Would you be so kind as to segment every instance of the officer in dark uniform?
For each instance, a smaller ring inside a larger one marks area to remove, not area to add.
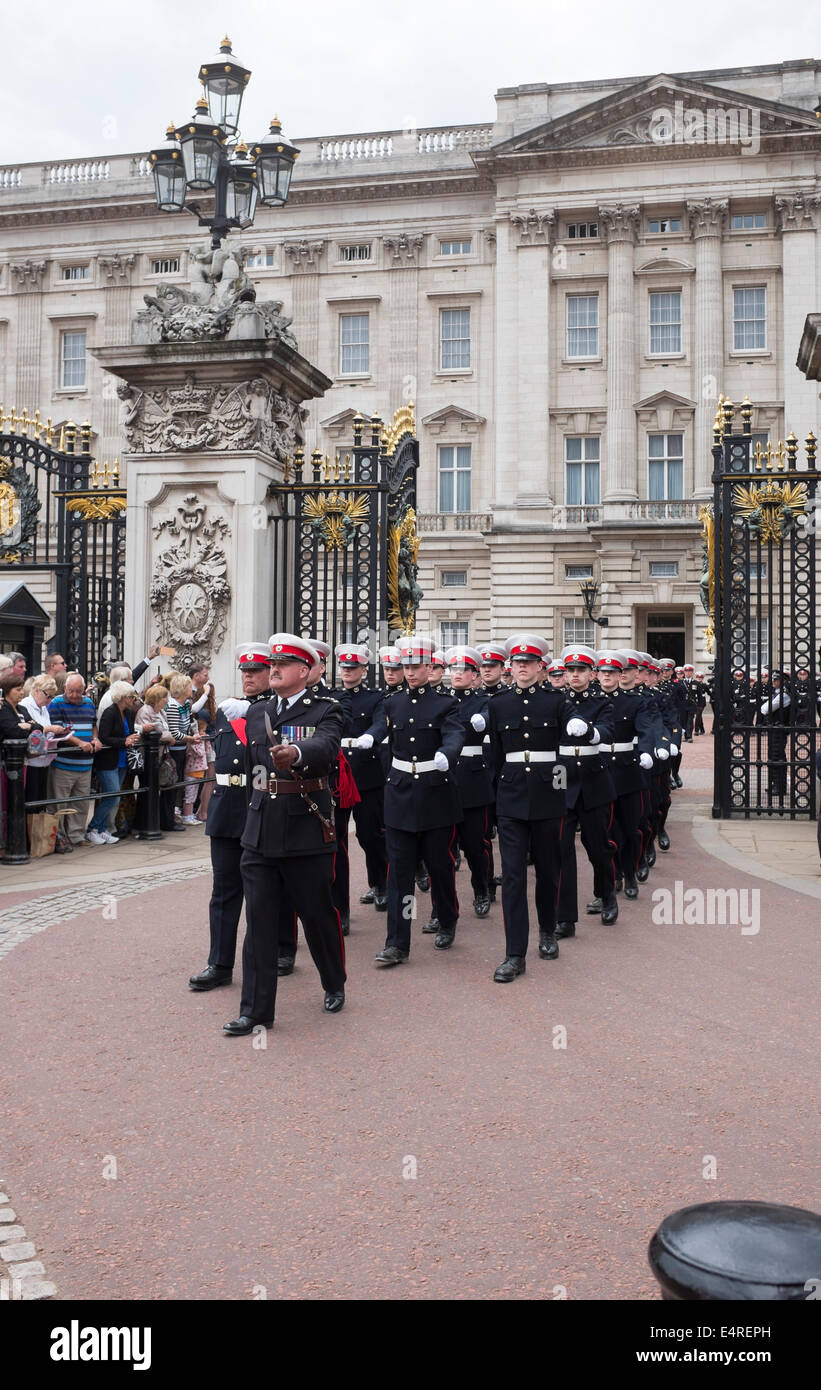
[[[612,703],[615,721],[613,741],[604,748],[616,792],[613,829],[618,846],[619,877],[623,879],[625,895],[630,900],[638,897],[637,873],[643,850],[642,823],[645,797],[656,748],[663,735],[654,711],[635,689],[635,665],[631,673],[629,651],[603,651],[598,654],[599,684]]]
[[[326,675],[327,661],[330,656],[331,650],[330,645],[322,640],[310,636],[307,640],[317,653],[318,659],[310,671],[307,683],[308,688],[318,696],[330,696],[331,692],[326,682]]]
[[[493,641],[482,645],[478,648],[481,660],[482,691],[490,700],[508,689],[503,678],[506,646],[504,642]]]
[[[215,781],[207,813],[205,833],[209,838],[213,880],[209,917],[211,944],[207,968],[188,980],[193,991],[205,991],[231,983],[236,950],[237,935],[243,900],[243,885],[240,867],[242,834],[244,830],[247,808],[245,765],[245,717],[250,704],[268,699],[271,654],[268,642],[253,642],[240,645],[236,650],[244,698],[222,700],[217,713],[213,770]]]
[[[469,866],[474,897],[473,904],[476,917],[487,917],[490,909],[492,881],[491,823],[490,812],[495,800],[493,780],[484,758],[483,741],[487,727],[488,698],[481,689],[472,688],[472,682],[480,671],[481,657],[478,650],[465,646],[453,646],[446,651],[445,660],[451,682],[451,692],[457,703],[465,741],[454,770],[463,814],[458,830],[458,839]]]
[[[768,793],[770,800],[782,802],[787,793],[787,749],[790,726],[793,720],[792,698],[788,683],[780,671],[775,670],[770,673],[767,691],[758,711],[759,723],[767,729]]]
[[[558,957],[555,914],[560,866],[561,827],[565,809],[563,769],[558,766],[559,741],[567,735],[567,719],[573,715],[564,691],[555,692],[539,682],[540,661],[547,653],[547,644],[538,634],[520,633],[510,638],[507,644],[515,685],[488,705],[488,725],[492,764],[496,775],[498,835],[502,866],[502,903],[507,955],[494,974],[494,981],[507,984],[525,972],[529,932],[527,885],[528,858],[532,856],[536,875],[536,905],[540,931],[539,955],[549,960]]]
[[[578,822],[583,844],[594,870],[594,896],[601,901],[601,920],[606,925],[614,924],[618,917],[618,905],[615,892],[615,863],[616,845],[610,834],[615,793],[612,779],[599,745],[613,742],[614,717],[610,700],[602,693],[592,693],[589,688],[595,672],[596,660],[594,652],[586,645],[567,647],[562,653],[568,681],[567,697],[574,710],[567,726],[568,741],[559,745],[559,758],[566,771],[566,821],[574,834]],[[574,929],[556,934],[574,935]],[[578,920],[576,913],[569,920]]]
[[[704,735],[706,731],[703,717],[708,697],[708,689],[703,672],[696,672],[694,678],[695,682],[696,708],[694,726],[694,735]]]
[[[367,645],[341,644],[335,649],[342,685],[331,692],[346,713],[342,749],[349,763],[361,801],[352,807],[357,838],[365,855],[370,898],[378,911],[387,910],[387,865],[384,824],[384,788],[385,776],[379,748],[387,733],[384,711],[384,696],[381,691],[367,689],[364,680],[371,658]],[[347,823],[349,812],[337,808],[337,821],[342,815]]]
[[[325,992],[324,1010],[333,1014],[344,1006],[345,965],[341,923],[330,896],[333,859],[336,845],[329,777],[337,761],[344,719],[340,705],[329,697],[316,697],[306,689],[307,675],[319,656],[307,640],[289,633],[276,633],[271,642],[273,698],[250,707],[246,721],[245,768],[249,798],[241,864],[245,894],[247,927],[243,953],[243,984],[239,1017],[224,1026],[224,1033],[234,1036],[252,1032],[256,1025],[273,1025],[276,998],[278,949],[283,889],[294,903]]]
[[[375,957],[378,964],[391,967],[408,960],[411,937],[411,919],[415,906],[414,885],[417,862],[423,854],[440,923],[434,944],[439,949],[447,949],[453,942],[459,913],[454,864],[455,827],[462,815],[453,771],[465,739],[455,699],[434,689],[429,682],[434,644],[431,638],[414,636],[400,640],[399,649],[409,689],[390,696],[386,701],[390,764],[385,789],[385,820],[388,861],[388,930],[385,948]]]
[[[687,663],[683,668],[681,684],[684,702],[683,717],[684,742],[693,742],[695,719],[698,706],[698,692],[696,686],[694,665]]]

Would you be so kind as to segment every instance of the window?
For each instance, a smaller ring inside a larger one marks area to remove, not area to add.
[[[589,618],[563,618],[563,646],[584,645],[595,647],[595,624]]]
[[[156,275],[177,273],[180,269],[180,261],[179,257],[165,257],[151,260],[151,273]]]
[[[340,253],[340,259],[345,262],[359,262],[371,260],[371,243],[362,243],[343,246],[339,247]]]
[[[750,580],[767,579],[767,562],[762,562],[761,564],[751,563],[748,566],[748,576]]]
[[[65,265],[61,267],[61,278],[65,281],[79,280],[88,279],[90,275],[90,267],[87,263],[86,265],[73,265],[69,266]]]
[[[666,218],[653,219],[649,221],[648,229],[650,234],[657,234],[681,232],[682,226],[680,218]]]
[[[649,490],[648,495],[650,501],[679,500],[683,498],[683,434],[649,434],[648,439],[648,478]]]
[[[439,446],[438,453],[439,475],[439,511],[445,513],[468,513],[471,507],[471,446]]]
[[[599,296],[595,295],[567,295],[567,358],[584,358],[599,357]]]
[[[566,491],[566,504],[570,506],[589,505],[598,505],[600,500],[599,470],[600,466],[600,436],[595,436],[565,437]]]
[[[566,231],[567,239],[589,239],[598,238],[598,224],[594,222],[590,223],[584,222],[567,224]]]
[[[649,316],[650,330],[649,353],[653,355],[681,353],[681,292],[650,293],[649,300]]]
[[[468,644],[469,625],[468,621],[444,621],[440,624],[441,640],[441,647],[444,652],[451,646]]]
[[[368,374],[369,370],[369,314],[340,315],[340,375]]]
[[[61,389],[84,388],[86,384],[86,331],[66,331],[61,334],[61,360],[60,383]]]
[[[577,580],[592,579],[594,576],[593,566],[584,564],[565,564],[565,580]]]
[[[679,566],[678,561],[650,561],[649,566],[649,576],[651,579],[656,578],[674,578],[678,577],[679,571]]]
[[[751,616],[748,628],[736,628],[736,636],[743,652],[746,637],[746,648],[748,657],[747,666],[749,672],[768,667],[770,658],[770,643],[769,622],[766,615],[755,617]]]
[[[444,570],[441,576],[441,587],[456,588],[467,587],[467,570]]]
[[[737,351],[766,349],[766,288],[762,287],[734,289],[734,349]]]
[[[246,255],[244,263],[245,268],[264,267],[272,267],[275,263],[274,249],[257,249]]]
[[[470,309],[457,309],[455,310],[440,310],[441,370],[460,370],[469,369],[471,365],[470,322]]]
[[[755,213],[733,214],[731,218],[731,230],[743,230],[760,229],[766,227],[766,214],[763,212],[753,212]]]
[[[471,253],[472,242],[469,238],[465,240],[440,241],[439,250],[439,255],[466,255]]]

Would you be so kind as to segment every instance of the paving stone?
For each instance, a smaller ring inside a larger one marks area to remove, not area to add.
[[[56,1295],[56,1286],[50,1282],[33,1277],[24,1279],[20,1283],[18,1296],[24,1301],[29,1301],[50,1298]]]
[[[0,1223],[5,1224],[11,1224],[17,1221],[16,1214],[10,1207],[0,1208]]]
[[[0,1256],[7,1264],[16,1261],[31,1259],[35,1254],[35,1247],[32,1242],[22,1241],[22,1242],[3,1244],[0,1248]]]
[[[20,1263],[13,1263],[9,1264],[9,1272],[12,1278],[25,1279],[29,1277],[41,1277],[45,1275],[45,1270],[41,1261],[35,1260],[31,1260]]]
[[[4,1226],[2,1232],[2,1240],[7,1243],[25,1239],[26,1234],[24,1226],[19,1225]],[[5,1258],[2,1254],[2,1250],[0,1250],[0,1258]]]
[[[9,1198],[7,1194],[3,1192],[0,1192],[0,1204],[3,1204],[9,1202]]]

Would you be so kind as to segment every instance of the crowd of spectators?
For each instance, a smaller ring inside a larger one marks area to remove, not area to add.
[[[48,655],[41,673],[27,676],[25,656],[15,652],[0,656],[0,752],[6,739],[28,740],[24,779],[26,804],[32,815],[47,813],[58,819],[54,853],[67,854],[81,847],[112,845],[145,827],[145,796],[137,795],[144,770],[143,732],[156,729],[160,735],[160,829],[179,832],[204,820],[211,788],[208,772],[216,704],[207,666],[196,666],[189,672],[148,670],[160,650],[153,646],[147,659],[133,668],[122,662],[88,680],[82,673],[69,670],[60,654]],[[2,770],[3,835],[5,839],[6,768]]]

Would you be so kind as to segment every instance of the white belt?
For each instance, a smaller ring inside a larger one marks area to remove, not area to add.
[[[215,778],[217,784],[225,786],[246,786],[246,781],[245,774],[238,774],[216,773]]]
[[[356,746],[357,740],[352,737],[346,737],[341,739],[341,747],[350,749]]]
[[[540,751],[527,749],[506,753],[506,761],[527,763],[532,762],[552,762],[556,760],[556,755],[555,751]]]
[[[599,748],[608,750],[613,753],[618,752],[626,752],[633,751],[637,745],[635,740],[631,742],[627,742],[608,744],[602,744],[598,745]]]
[[[394,757],[392,760],[392,766],[404,772],[413,773],[419,773],[439,770],[435,760],[409,762],[398,759]]]
[[[482,754],[483,750],[481,746],[472,746],[464,746],[461,751],[460,756],[478,756]]]
[[[599,755],[602,751],[603,744],[595,745],[571,746],[560,746],[559,751],[560,756],[569,758],[583,756],[590,756]]]

